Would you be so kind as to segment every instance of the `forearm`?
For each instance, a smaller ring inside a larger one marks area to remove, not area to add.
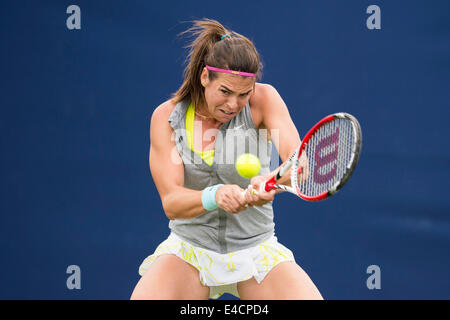
[[[162,200],[163,207],[165,212],[167,216],[170,220],[181,219],[189,219],[194,218],[203,214],[207,212],[202,203],[202,190],[198,191],[181,187],[174,190],[165,196]]]

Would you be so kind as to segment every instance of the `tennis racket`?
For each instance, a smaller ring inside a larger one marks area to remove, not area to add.
[[[337,113],[325,117],[310,129],[301,143],[275,176],[260,185],[260,191],[252,190],[253,193],[264,192],[279,189],[292,193],[307,201],[316,201],[323,200],[333,195],[342,188],[351,176],[358,162],[362,145],[362,135],[360,125],[355,117],[346,113]],[[279,179],[288,173],[289,169],[292,169],[290,173],[291,186],[276,184]]]

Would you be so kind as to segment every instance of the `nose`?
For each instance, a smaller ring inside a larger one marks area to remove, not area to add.
[[[227,102],[228,106],[230,111],[235,112],[239,109],[238,101],[237,97],[230,97]]]

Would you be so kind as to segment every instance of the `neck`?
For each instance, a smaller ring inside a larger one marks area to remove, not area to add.
[[[211,119],[213,118],[209,116],[205,116],[201,114],[196,111],[195,110],[195,114],[201,118],[204,119]]]
[[[222,125],[222,123],[218,121],[211,115],[210,115],[208,111],[204,111],[205,109],[199,107],[198,109],[196,106],[195,111],[195,115],[199,117],[202,121],[206,121],[211,123],[215,126],[220,125],[218,126]]]

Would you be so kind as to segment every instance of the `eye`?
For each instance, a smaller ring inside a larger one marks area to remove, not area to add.
[[[228,95],[229,93],[229,91],[223,89],[219,90],[225,95]]]

